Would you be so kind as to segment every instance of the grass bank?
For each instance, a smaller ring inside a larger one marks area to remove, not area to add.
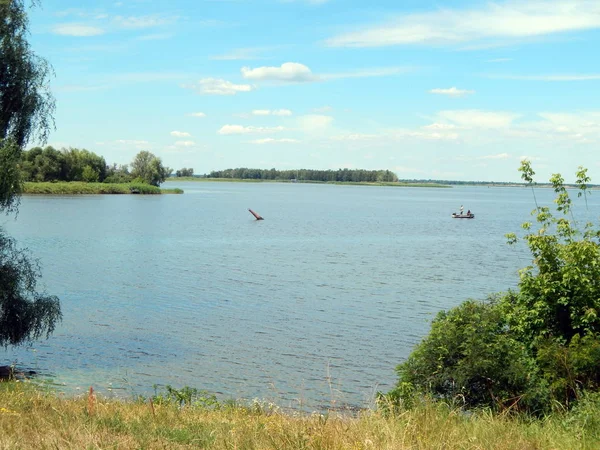
[[[296,182],[298,183],[307,184],[324,184],[347,185],[374,186],[407,187],[421,187],[444,188],[449,188],[453,186],[436,183],[427,183],[391,182],[340,182],[334,181],[328,182],[304,180]],[[288,180],[273,180],[251,179],[223,178],[210,178],[188,177],[171,177],[166,180],[167,182],[178,181],[209,182],[235,182],[258,183],[292,183]]]
[[[177,402],[139,400],[130,402],[104,399],[89,394],[73,399],[65,399],[51,393],[35,390],[24,383],[0,382],[0,448],[21,449],[95,448],[102,449],[176,449],[183,448],[238,449],[358,449],[362,450],[451,449],[600,449],[599,418],[571,420],[570,416],[557,416],[549,419],[529,422],[485,413],[467,415],[440,405],[426,404],[413,410],[388,416],[370,411],[351,416],[283,413],[273,406],[256,402],[245,405],[206,403],[180,406]]]
[[[141,183],[124,183],[120,184],[114,183],[96,183],[74,182],[26,182],[24,185],[24,194],[57,195],[105,194],[180,194],[184,191],[180,189],[161,189],[157,187]]]

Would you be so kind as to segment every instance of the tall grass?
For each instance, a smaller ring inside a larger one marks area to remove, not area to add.
[[[164,401],[121,401],[98,398],[91,392],[79,398],[69,399],[31,388],[23,383],[0,383],[0,449],[82,449],[86,448],[113,449],[176,449],[181,448],[244,449],[450,449],[600,449],[600,430],[589,427],[584,420],[569,421],[567,416],[559,416],[539,421],[527,421],[485,413],[467,415],[439,404],[425,403],[413,410],[389,415],[368,411],[353,415],[281,413],[275,406],[256,403],[246,405],[205,403],[201,405]]]
[[[129,194],[133,193],[144,194],[183,193],[182,189],[163,189],[150,185],[142,183],[97,183],[75,182],[26,182],[24,186],[24,194],[59,195],[101,194]]]

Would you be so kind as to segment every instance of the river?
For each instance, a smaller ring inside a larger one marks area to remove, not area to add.
[[[3,359],[36,371],[58,389],[69,393],[85,391],[90,385],[109,396],[151,395],[154,385],[190,386],[216,393],[219,398],[261,398],[283,406],[316,410],[341,406],[362,407],[372,405],[374,392],[391,389],[396,379],[394,367],[406,358],[415,344],[425,335],[435,314],[469,298],[482,299],[491,293],[516,287],[518,269],[531,261],[525,249],[507,246],[504,233],[518,231],[534,206],[531,190],[519,188],[455,187],[450,189],[381,187],[272,183],[171,183],[167,186],[184,188],[185,194],[156,196],[23,196],[18,217],[2,217],[1,224],[42,263],[42,287],[61,298],[64,319],[50,338],[25,347],[3,351]],[[450,218],[461,205],[477,214],[473,221]],[[549,188],[536,190],[539,202],[550,204],[553,193]],[[599,216],[598,196],[591,195],[589,214]],[[255,209],[265,220],[256,222],[247,209]]]

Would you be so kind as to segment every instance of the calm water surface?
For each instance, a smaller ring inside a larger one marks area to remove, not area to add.
[[[516,286],[518,268],[529,263],[527,252],[505,245],[504,233],[518,230],[534,206],[530,189],[457,187],[450,189],[400,188],[298,184],[177,183],[186,193],[178,196],[105,196],[23,197],[19,217],[0,219],[10,234],[42,261],[44,287],[61,298],[64,319],[51,338],[28,348],[6,351],[2,357],[44,374],[69,393],[89,387],[119,396],[151,393],[153,385],[191,386],[217,393],[222,398],[264,398],[285,406],[319,409],[335,405],[369,406],[376,390],[388,390],[395,382],[394,368],[426,333],[434,315],[469,298],[484,298],[487,294]],[[476,220],[450,219],[462,203],[476,213]],[[539,189],[538,200],[549,204],[553,192]],[[246,209],[252,207],[266,219],[256,222]],[[589,214],[596,214],[600,207],[592,195]]]

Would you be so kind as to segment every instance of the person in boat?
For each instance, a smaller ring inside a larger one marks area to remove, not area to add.
[[[470,208],[467,212],[467,214],[469,217],[471,213]]]
[[[463,211],[464,211],[463,205],[461,205],[460,208],[460,215],[463,215]]]

